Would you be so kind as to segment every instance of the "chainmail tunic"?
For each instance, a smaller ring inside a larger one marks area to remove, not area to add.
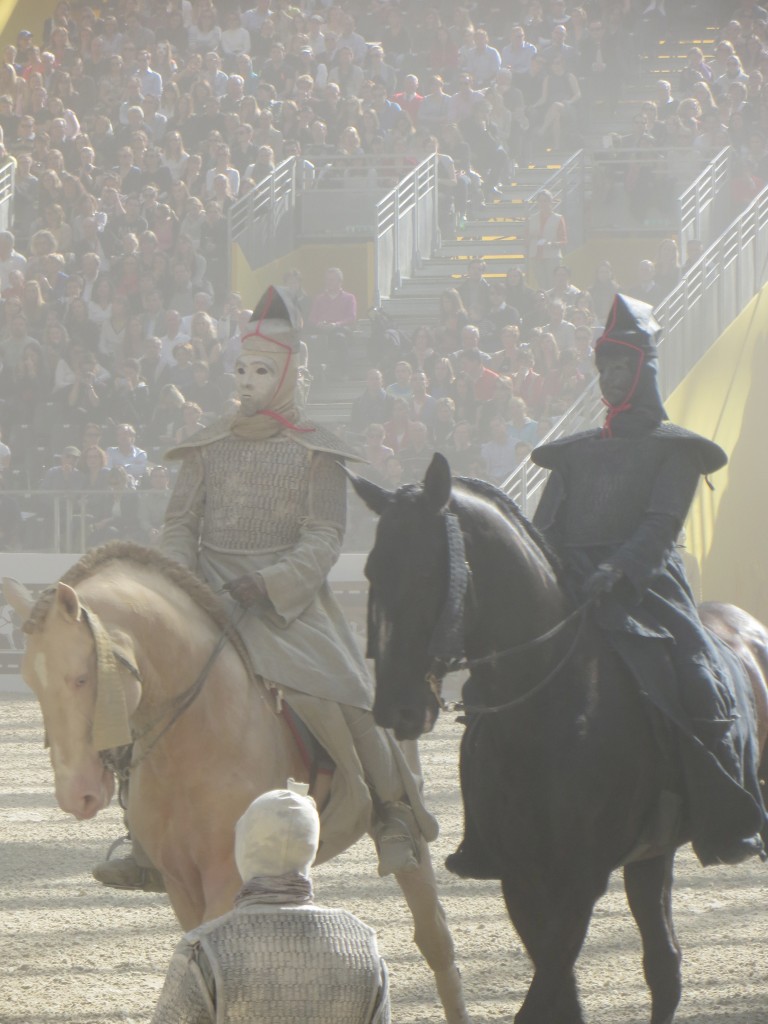
[[[386,971],[378,953],[374,931],[347,911],[308,906],[278,907],[243,902],[236,910],[187,934],[175,951],[153,1019],[153,1024],[286,1024],[365,1024],[389,1021],[388,997],[377,1007],[385,983]]]
[[[213,442],[199,450],[206,487],[205,509],[201,540],[204,546],[217,551],[249,554],[282,550],[297,544],[301,526],[309,517],[334,524],[343,532],[346,512],[345,490],[337,484],[339,471],[331,456],[316,457],[312,451],[280,435],[257,443],[231,436]],[[182,479],[182,489],[174,497],[174,505],[185,493]],[[182,473],[194,472],[194,464],[183,467]]]

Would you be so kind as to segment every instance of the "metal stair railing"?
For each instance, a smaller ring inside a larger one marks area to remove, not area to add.
[[[744,308],[768,281],[768,188],[766,188],[706,251],[675,288],[655,310],[655,315],[663,329],[659,350],[659,383],[662,396],[668,397]],[[594,380],[547,435],[547,441],[601,425],[604,409],[597,384]],[[534,511],[548,472],[527,460],[504,481],[502,486],[529,517]]]
[[[730,183],[734,151],[729,145],[717,153],[693,182],[678,198],[679,222],[678,240],[682,248],[688,240],[696,238],[701,239],[709,238],[717,233],[725,226],[730,195]]]
[[[296,161],[293,156],[278,165],[271,174],[260,181],[249,191],[234,202],[229,209],[227,217],[228,236],[227,243],[227,256],[230,261],[233,244],[238,243],[251,267],[256,268],[291,252],[295,247],[295,211],[299,192]],[[228,277],[231,281],[231,266]]]
[[[437,156],[432,154],[419,164],[376,204],[376,219],[374,239],[374,304],[377,308],[382,300],[394,296],[404,277],[410,277],[423,259],[431,256],[439,245],[438,214]]]
[[[15,165],[13,161],[9,160],[0,169],[0,230],[8,230],[12,225],[13,198],[15,174]]]

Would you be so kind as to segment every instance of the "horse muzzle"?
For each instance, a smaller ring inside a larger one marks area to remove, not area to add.
[[[79,820],[89,820],[108,806],[114,793],[115,783],[113,774],[105,768],[98,757],[94,766],[88,765],[73,771],[62,768],[55,768],[55,792],[58,805],[65,812],[72,815]]]

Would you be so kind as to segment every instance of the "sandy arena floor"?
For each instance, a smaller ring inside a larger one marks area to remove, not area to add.
[[[120,813],[114,806],[90,823],[79,823],[56,808],[37,704],[30,698],[0,696],[0,952],[5,996],[0,1015],[1,1024],[144,1024],[148,1022],[178,931],[165,897],[108,890],[91,881],[89,869],[120,830]],[[676,1024],[768,1024],[768,865],[701,870],[687,850],[679,856],[675,903],[677,928],[684,952],[685,991]],[[460,729],[448,715],[421,745],[429,799],[441,822],[442,835],[432,848],[463,974],[469,1007],[475,1024],[512,1020],[530,981],[529,963],[507,920],[496,882],[465,882],[448,875],[441,863],[460,837],[460,813],[456,769]],[[372,847],[367,839],[333,863],[315,871],[317,901],[347,907],[378,929],[380,947],[390,966],[395,1024],[432,1024],[442,1019],[427,970],[412,944],[408,914],[393,881],[377,879]],[[649,1020],[649,1004],[642,976],[638,938],[626,907],[619,877],[598,906],[578,970],[585,1011],[591,1024],[640,1024]]]

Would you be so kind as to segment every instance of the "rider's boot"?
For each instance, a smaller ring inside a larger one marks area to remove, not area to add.
[[[373,826],[372,833],[378,856],[378,872],[381,877],[406,870],[412,870],[419,866],[420,856],[419,840],[420,832],[411,807],[402,801],[392,801],[378,805],[378,821]]]
[[[106,859],[95,866],[92,870],[93,877],[104,885],[117,888],[150,892],[165,892],[165,885],[161,874],[152,864],[140,844],[129,836],[123,836],[110,846]],[[114,857],[113,854],[119,846],[126,843],[131,845],[131,853],[122,857]]]

